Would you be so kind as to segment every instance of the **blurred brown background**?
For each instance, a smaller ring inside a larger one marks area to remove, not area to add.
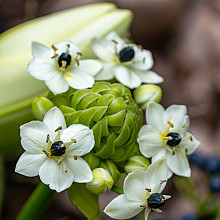
[[[182,104],[187,105],[189,114],[191,118],[191,124],[190,131],[202,142],[199,151],[205,155],[220,155],[220,55],[220,0],[150,0],[113,0],[104,2],[113,2],[120,8],[130,9],[134,14],[134,20],[131,27],[131,37],[137,43],[152,51],[155,63],[153,70],[163,76],[165,81],[161,86],[163,90],[163,95],[162,104],[166,107],[172,104]],[[0,0],[0,31],[2,32],[16,25],[36,17],[46,15],[58,11],[87,4],[104,1],[80,0],[13,0]],[[9,174],[7,178],[8,185],[6,189],[3,213],[3,219],[13,219],[32,190],[34,189],[35,185],[30,183],[13,185]],[[165,191],[174,197],[165,205],[163,215],[160,214],[157,219],[173,219],[190,211],[194,208],[187,199],[182,196],[176,196],[176,191],[171,181]],[[74,215],[73,207],[69,202],[66,192],[57,195],[41,219],[77,219]],[[197,184],[202,197],[206,189],[206,176],[193,166],[192,175]],[[110,197],[102,195],[101,204],[103,208],[111,198],[112,194],[108,193]],[[10,165],[6,166],[6,172],[12,173],[15,168]],[[21,182],[29,180],[23,176]],[[83,219],[83,217],[79,215],[78,219]]]

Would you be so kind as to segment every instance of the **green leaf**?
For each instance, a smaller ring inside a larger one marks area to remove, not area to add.
[[[83,214],[90,220],[99,220],[101,219],[101,215],[99,207],[98,198],[98,196],[90,192],[86,189],[86,185],[84,184],[73,183],[71,187],[68,190],[68,192],[70,199]]]

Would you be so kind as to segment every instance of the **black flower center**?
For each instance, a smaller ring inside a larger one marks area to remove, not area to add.
[[[133,48],[131,47],[126,47],[122,49],[119,53],[119,59],[121,62],[125,62],[130,61],[134,58],[135,53]]]
[[[148,199],[147,200],[148,206],[151,208],[159,208],[164,205],[165,201],[165,199],[163,195],[159,193],[152,193]]]
[[[171,137],[172,139],[167,141],[167,144],[170,146],[174,146],[178,145],[181,141],[181,138],[179,133],[169,132],[171,133],[168,133],[166,137]]]
[[[61,141],[58,141],[54,142],[51,146],[51,156],[62,156],[65,152],[66,148],[63,142]]]
[[[59,67],[66,68],[67,68],[68,64],[69,66],[71,62],[71,55],[67,53],[63,53],[59,56],[58,61]]]

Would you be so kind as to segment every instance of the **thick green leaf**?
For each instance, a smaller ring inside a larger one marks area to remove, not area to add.
[[[90,220],[100,220],[101,218],[101,214],[99,209],[98,196],[88,191],[85,184],[73,183],[71,187],[68,190],[69,195],[70,199],[83,214]]]

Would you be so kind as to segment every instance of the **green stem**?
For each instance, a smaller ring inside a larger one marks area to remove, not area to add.
[[[3,202],[4,192],[4,161],[2,156],[0,156],[0,218],[1,216],[2,206]]]
[[[124,193],[123,189],[122,189],[118,187],[114,186],[111,188],[111,192],[112,191],[118,194],[124,194]]]
[[[18,215],[16,220],[27,220],[32,219],[30,220],[35,220],[39,219],[40,216],[48,204],[54,194],[55,191],[53,191],[46,185],[42,183],[40,183],[29,198]]]

